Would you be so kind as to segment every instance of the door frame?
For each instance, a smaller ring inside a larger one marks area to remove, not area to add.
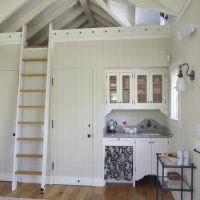
[[[91,74],[91,103],[92,101],[91,107],[92,105],[91,112],[91,133],[92,137],[91,146],[91,160],[92,176],[90,181],[86,179],[84,183],[73,183],[75,182],[74,179],[70,178],[63,178],[63,179],[58,181],[55,183],[55,173],[54,166],[55,154],[54,149],[55,151],[54,137],[56,137],[55,130],[56,129],[52,128],[52,124],[50,123],[50,133],[49,135],[51,136],[50,141],[50,152],[51,156],[50,160],[51,168],[51,181],[49,181],[53,184],[61,184],[78,185],[94,185],[94,151],[94,140],[93,142],[94,134],[94,130],[96,129],[94,121],[94,117],[95,113],[94,106],[96,102],[95,103],[94,92],[94,87],[96,86],[96,82],[94,82],[94,75],[95,69],[91,68],[84,68],[70,67],[66,68],[61,67],[63,68],[58,68],[52,69],[52,78],[53,78],[55,74],[53,74],[57,71],[77,70],[89,70],[89,71]],[[54,110],[52,105],[54,92],[53,93],[53,89],[54,91],[53,80],[51,85],[50,102],[50,114],[51,114],[50,118],[50,122],[51,122],[52,122],[53,118],[53,114]]]

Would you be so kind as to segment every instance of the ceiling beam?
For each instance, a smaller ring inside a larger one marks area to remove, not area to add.
[[[97,27],[106,27],[106,25],[105,25],[100,22],[96,20]]]
[[[50,8],[47,9],[39,15],[32,21],[28,24],[28,33],[27,38],[29,39],[34,35],[37,33],[47,25],[61,15],[67,10],[71,8],[77,4],[77,1],[73,0],[60,0],[51,5]]]
[[[54,29],[61,29],[75,20],[75,19],[83,14],[83,10],[82,10],[81,6],[75,6],[77,7],[67,10],[67,12],[60,16],[56,19],[53,21]]]
[[[4,1],[2,6],[2,4],[1,3],[0,12],[0,24],[4,21],[5,21],[11,16],[19,9],[27,3],[28,3],[29,0],[14,0],[10,1]]]
[[[63,15],[65,16],[61,16],[52,22],[54,29],[62,29],[67,26],[73,26],[72,24],[76,22],[75,20],[78,18],[83,18],[85,23],[87,20],[87,18],[84,14],[83,16],[83,11],[81,7],[79,6],[76,8],[70,9]],[[29,42],[35,45],[38,45],[42,43],[47,39],[48,39],[48,26],[47,26],[39,32],[32,38],[31,38]]]
[[[96,26],[94,18],[88,4],[88,1],[86,0],[79,0],[84,12],[85,13],[87,17],[91,27],[95,27]]]
[[[29,23],[35,17],[40,13],[47,7],[51,5],[55,0],[33,0],[35,1],[31,1],[22,8],[24,9],[19,9],[18,12],[13,15],[1,25],[0,26],[0,31],[3,32],[14,32],[19,30],[24,25]]]
[[[108,14],[106,13],[108,12],[106,12],[100,7],[95,4],[91,3],[90,4],[90,8],[92,11],[100,16],[101,16],[108,21],[116,26],[120,26],[120,24]]]
[[[160,5],[160,2],[159,4],[153,0],[127,0],[131,3],[136,6],[145,8],[153,10],[160,12],[162,12],[167,14],[174,15],[175,17],[176,13],[175,12],[165,7]]]
[[[87,20],[85,23],[78,27],[79,28],[89,28],[90,26],[90,24]],[[96,22],[95,23],[96,25]]]
[[[67,29],[75,29],[81,26],[88,21],[87,17],[85,15],[81,15],[83,16],[79,17],[69,24],[62,28]],[[44,32],[41,36],[42,37],[37,38],[37,39],[34,43],[34,45],[39,45],[45,42],[48,38],[48,28],[47,31]]]
[[[75,29],[81,26],[88,21],[88,19],[85,15],[81,15],[81,16],[77,18],[72,22],[68,25],[67,25],[64,27],[62,28],[67,29]]]
[[[95,21],[96,20],[100,22],[100,23],[105,25],[105,27],[115,27],[115,25],[111,23],[102,17],[96,14],[94,14]]]
[[[103,0],[93,0],[106,12],[115,20],[121,25],[119,26],[126,27],[127,26],[123,21],[118,18],[116,14],[111,12],[111,11],[107,6]]]

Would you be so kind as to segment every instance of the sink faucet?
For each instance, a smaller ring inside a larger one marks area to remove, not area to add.
[[[148,120],[147,125],[148,128],[151,127],[151,122],[152,121]]]

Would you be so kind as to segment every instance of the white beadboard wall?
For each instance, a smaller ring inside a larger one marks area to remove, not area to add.
[[[127,39],[129,40],[84,41],[55,42],[52,54],[52,69],[83,68],[92,68],[94,73],[93,82],[94,91],[93,89],[94,101],[93,121],[94,128],[93,153],[94,151],[93,159],[94,177],[100,180],[103,176],[102,136],[105,124],[104,107],[105,107],[104,78],[104,69],[109,68],[119,68],[142,67],[162,67],[168,65],[166,58],[169,52],[169,46],[168,48],[169,39]],[[165,125],[166,117],[158,111],[136,111],[131,112],[127,111],[125,113],[114,111],[114,115],[126,116],[130,116],[130,122],[132,119],[134,124],[145,118],[153,116],[160,123]],[[65,161],[61,158],[62,162]]]
[[[113,68],[136,67],[152,67],[168,66],[167,59],[166,57],[169,53],[169,46],[168,48],[169,39],[165,39],[135,39],[123,40],[89,41],[81,41],[73,42],[75,41],[67,42],[58,42],[54,44],[54,48],[53,57],[52,63],[54,68],[65,67],[82,67],[97,66],[105,68]]]
[[[13,153],[14,137],[11,135],[14,131],[15,123],[16,107],[17,91],[18,75],[19,61],[20,49],[20,45],[0,45],[0,91],[1,95],[0,102],[0,138],[1,136],[0,145],[0,180],[10,180],[12,173]]]
[[[126,120],[128,124],[129,125],[133,126],[138,124],[141,120],[146,119],[153,119],[157,121],[160,124],[164,126],[168,125],[166,119],[167,121],[166,115],[162,114],[158,109],[157,111],[151,110],[135,110],[131,111],[125,110],[114,110],[106,116],[106,121],[110,120],[111,119],[115,120],[120,125],[122,125],[122,121]]]
[[[19,66],[19,57],[20,49],[20,45],[16,45],[18,44],[14,45],[0,45],[0,70],[18,70]]]

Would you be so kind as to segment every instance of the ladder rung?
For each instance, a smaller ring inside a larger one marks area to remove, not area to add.
[[[46,73],[22,73],[21,76],[25,77],[29,77],[42,76],[46,76]]]
[[[19,121],[18,124],[44,124],[44,122],[42,121]]]
[[[42,141],[44,139],[42,138],[17,138],[18,141]]]
[[[21,158],[41,158],[44,156],[41,154],[17,154],[16,157]]]
[[[43,105],[19,105],[19,108],[45,108],[45,106]]]
[[[47,90],[43,89],[21,89],[20,92],[45,92]]]
[[[18,170],[20,171],[16,171],[15,174],[20,175],[41,175],[42,173],[43,172],[35,171],[30,171]]]
[[[47,58],[24,58],[23,61],[26,62],[39,61],[47,61]]]

